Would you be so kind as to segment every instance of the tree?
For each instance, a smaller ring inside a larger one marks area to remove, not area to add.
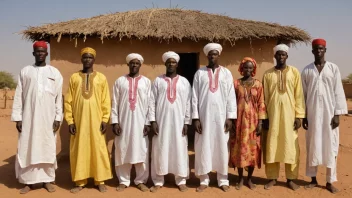
[[[346,77],[347,80],[352,81],[352,73],[350,74]]]
[[[4,71],[0,71],[0,89],[2,89],[6,87],[10,88],[11,89],[17,88],[16,87],[17,85],[15,80],[12,74],[8,72]]]

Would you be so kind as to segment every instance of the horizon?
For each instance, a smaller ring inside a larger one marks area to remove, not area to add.
[[[308,1],[298,0],[294,2],[289,1],[269,0],[264,2],[260,1],[249,0],[245,2],[235,2],[228,0],[224,0],[216,2],[205,0],[200,3],[196,1],[177,0],[167,1],[157,0],[153,1],[145,0],[131,0],[127,2],[108,0],[98,2],[91,0],[84,1],[80,0],[75,1],[63,0],[59,2],[50,2],[42,0],[37,0],[35,4],[30,2],[22,2],[19,0],[2,0],[0,11],[0,25],[3,29],[0,32],[0,40],[2,44],[0,47],[0,57],[3,61],[0,67],[0,70],[9,72],[16,76],[23,67],[33,63],[32,50],[32,42],[23,40],[21,35],[13,34],[24,30],[26,26],[38,26],[48,23],[55,23],[80,18],[88,18],[103,14],[105,14],[150,8],[173,8],[177,7],[186,10],[199,10],[206,13],[223,15],[234,18],[275,23],[286,26],[293,25],[308,32],[312,38],[323,38],[327,40],[327,49],[326,60],[334,63],[339,66],[342,78],[346,77],[352,73],[352,68],[348,66],[347,60],[344,53],[349,50],[349,43],[352,43],[349,35],[352,35],[352,26],[348,26],[352,18],[352,1],[342,0],[337,3],[327,0],[314,0]],[[301,71],[307,65],[314,61],[310,44],[299,43],[290,48],[288,64],[296,67]],[[46,60],[50,63],[50,55]],[[312,12],[315,8],[317,12]],[[319,4],[319,9],[316,8]]]

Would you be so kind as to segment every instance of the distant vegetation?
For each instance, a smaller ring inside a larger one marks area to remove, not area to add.
[[[346,78],[342,80],[343,82],[344,83],[348,84],[352,84],[352,74],[349,74]]]
[[[15,89],[17,85],[15,80],[12,74],[8,72],[4,71],[0,71],[0,89],[2,89],[6,87],[11,89]]]

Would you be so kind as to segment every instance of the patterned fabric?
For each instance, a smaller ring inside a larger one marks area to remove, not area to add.
[[[237,112],[236,133],[235,137],[232,137],[230,141],[230,164],[236,167],[243,168],[249,166],[257,166],[259,169],[261,166],[261,155],[260,136],[256,137],[256,130],[258,123],[259,119],[264,119],[266,110],[265,108],[264,101],[263,86],[258,80],[254,80],[253,86],[249,87],[245,87],[241,84],[240,80],[236,80],[234,83],[237,100]]]

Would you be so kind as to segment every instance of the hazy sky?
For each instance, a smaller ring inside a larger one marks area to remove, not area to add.
[[[327,59],[332,62],[336,63],[340,68],[343,78],[352,72],[352,68],[349,64],[347,51],[348,52],[352,43],[352,0],[248,0],[172,0],[172,7],[177,6],[185,9],[200,10],[204,12],[220,14],[224,14],[231,17],[238,18],[278,23],[284,25],[294,25],[309,32],[313,38],[320,37],[327,39]],[[95,16],[101,14],[148,8],[157,7],[161,8],[170,7],[170,0],[66,0],[33,0],[29,1],[21,0],[0,0],[0,60],[1,58],[0,70],[5,70],[17,75],[22,67],[33,63],[32,50],[32,43],[21,39],[23,37],[14,33],[26,29],[27,26],[36,26],[47,23],[53,23],[78,18],[83,18]],[[301,70],[305,66],[314,60],[311,51],[311,46],[303,44],[301,44],[290,50],[288,63],[297,67]]]

